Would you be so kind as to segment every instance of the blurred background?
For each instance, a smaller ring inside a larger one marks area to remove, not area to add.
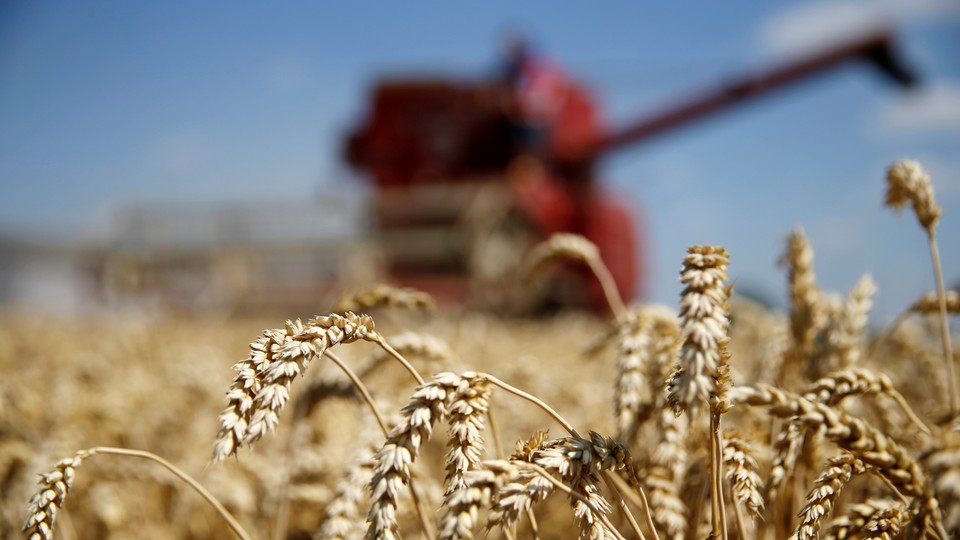
[[[674,305],[680,290],[676,275],[687,245],[709,243],[727,246],[737,291],[785,307],[785,275],[776,265],[786,233],[802,225],[815,246],[817,277],[826,289],[846,290],[866,271],[878,282],[875,315],[887,321],[934,284],[925,239],[912,215],[898,217],[882,207],[885,167],[901,157],[919,159],[932,175],[938,201],[945,208],[939,232],[947,285],[960,281],[960,6],[950,0],[676,3],[616,2],[558,10],[549,2],[389,5],[289,2],[267,6],[248,3],[2,2],[0,21],[0,308],[71,314],[116,309],[310,313],[344,288],[383,278],[427,289],[443,299],[495,305],[505,279],[527,246],[550,232],[573,230],[597,241],[627,296]]]

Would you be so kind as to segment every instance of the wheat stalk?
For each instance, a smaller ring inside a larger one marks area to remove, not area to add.
[[[729,324],[727,316],[729,292],[723,285],[727,278],[726,267],[730,256],[724,248],[712,246],[694,246],[689,248],[679,280],[686,286],[682,293],[680,304],[681,332],[683,339],[679,357],[680,368],[668,381],[669,402],[678,415],[688,408],[696,410],[704,404],[709,404],[711,439],[711,492],[713,534],[726,540],[726,525],[722,483],[722,439],[720,427],[720,417],[727,407],[726,390],[729,385],[728,371],[727,332]]]
[[[938,246],[936,240],[936,229],[942,210],[935,200],[932,183],[929,176],[918,162],[909,160],[901,160],[889,167],[887,171],[887,188],[885,204],[898,213],[907,203],[912,206],[919,222],[926,232],[933,265],[939,301],[940,325],[941,338],[950,394],[950,412],[952,417],[956,417],[960,412],[960,394],[957,387],[955,360],[953,356],[947,317],[947,297],[943,280]]]
[[[612,312],[618,321],[623,319],[627,311],[612,275],[604,263],[597,246],[583,236],[570,233],[555,233],[547,240],[534,247],[527,258],[524,274],[528,280],[539,273],[553,260],[559,258],[565,258],[587,265],[599,282]]]
[[[908,318],[911,314],[918,314],[929,315],[933,314],[940,315],[940,296],[935,292],[927,292],[917,300],[906,310],[900,313],[893,323],[889,325],[885,331],[878,337],[871,342],[868,354],[872,355],[880,345],[892,336]],[[953,290],[946,290],[945,293],[946,298],[945,303],[947,312],[952,315],[960,314],[960,292]]]
[[[416,357],[427,361],[430,366],[435,365],[444,366],[450,363],[454,355],[447,343],[437,337],[420,333],[407,331],[392,337],[387,340],[396,351],[405,357]],[[368,376],[381,367],[384,362],[393,358],[386,350],[381,348],[376,351],[360,371],[360,378]]]
[[[123,448],[105,447],[95,447],[79,451],[73,457],[60,460],[49,473],[42,474],[39,482],[41,489],[31,498],[28,509],[29,516],[23,526],[22,530],[30,540],[51,540],[53,536],[53,526],[58,512],[62,509],[65,499],[71,488],[75,475],[75,469],[81,465],[83,461],[95,455],[109,455],[147,459],[162,466],[168,471],[193,489],[212,506],[241,540],[250,540],[250,536],[231,513],[205,488],[189,475],[168,461],[150,452]]]

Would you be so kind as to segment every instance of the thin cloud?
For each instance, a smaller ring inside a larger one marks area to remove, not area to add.
[[[153,140],[149,142],[146,149],[147,155],[151,163],[160,170],[173,175],[187,175],[196,174],[210,163],[212,155],[212,141],[196,126],[186,126],[181,128],[158,134]]]
[[[311,77],[311,68],[309,62],[304,58],[290,55],[273,59],[265,68],[265,78],[270,89],[279,93],[289,93],[297,91],[309,86]]]
[[[771,56],[790,56],[808,53],[884,28],[910,21],[949,17],[960,17],[960,3],[950,0],[842,0],[805,3],[797,7],[782,11],[766,20],[759,30],[760,45]]]
[[[960,131],[960,83],[931,85],[924,86],[892,98],[881,105],[877,113],[877,124],[883,134],[914,134],[920,132],[941,132],[946,131],[955,132]]]

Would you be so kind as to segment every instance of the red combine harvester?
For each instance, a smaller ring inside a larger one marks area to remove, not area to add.
[[[560,108],[539,152],[532,156],[516,145],[516,96],[501,83],[469,84],[440,80],[389,80],[380,82],[373,90],[369,112],[346,142],[346,160],[373,181],[373,216],[390,280],[426,290],[443,300],[470,300],[487,303],[487,307],[504,305],[511,293],[507,286],[526,247],[556,232],[578,232],[597,244],[624,298],[631,298],[642,290],[644,255],[631,210],[601,189],[593,174],[593,165],[607,153],[644,140],[855,59],[866,60],[901,85],[911,86],[915,78],[894,59],[889,32],[878,32],[757,74],[741,77],[733,83],[699,95],[675,107],[612,130],[604,128],[591,94],[576,84],[567,85]],[[595,305],[601,295],[591,279],[579,287],[551,287],[554,292],[580,291],[581,297],[557,299]],[[582,280],[587,276],[569,271],[567,279]]]

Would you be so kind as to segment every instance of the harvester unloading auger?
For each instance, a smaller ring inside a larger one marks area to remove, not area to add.
[[[535,156],[517,144],[514,96],[497,82],[469,84],[444,80],[403,79],[383,80],[374,88],[367,116],[346,141],[346,160],[373,181],[372,199],[376,231],[390,281],[427,290],[442,300],[472,300],[490,307],[507,305],[513,273],[527,246],[556,232],[580,233],[596,244],[622,295],[629,299],[642,290],[645,256],[633,211],[602,191],[593,174],[595,162],[609,153],[691,123],[732,106],[823,73],[850,60],[865,61],[902,87],[912,86],[916,79],[894,56],[890,32],[879,31],[766,70],[734,79],[730,84],[697,95],[677,105],[613,129],[603,127],[593,97],[582,87],[573,83],[564,90],[563,104]],[[595,305],[600,298],[598,287],[583,274],[569,271],[565,279],[582,282],[575,287],[554,286],[549,289],[559,301]]]

